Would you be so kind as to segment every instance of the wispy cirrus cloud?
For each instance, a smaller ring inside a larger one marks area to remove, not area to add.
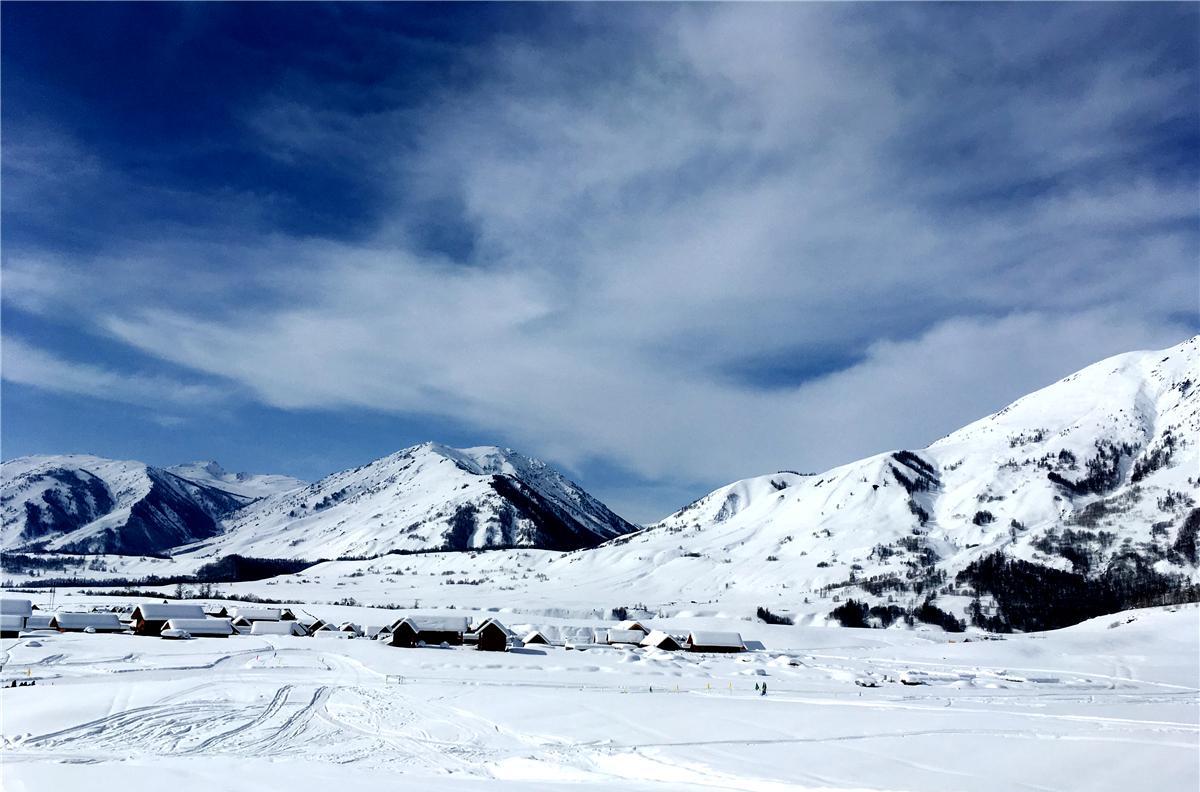
[[[0,369],[5,381],[62,393],[78,395],[154,408],[170,407],[189,408],[214,406],[230,397],[230,389],[203,383],[182,381],[158,375],[146,375],[115,370],[95,364],[64,359],[48,351],[9,335],[3,339]]]

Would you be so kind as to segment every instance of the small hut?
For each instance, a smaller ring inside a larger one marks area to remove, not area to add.
[[[660,630],[654,630],[641,641],[641,645],[645,647],[655,648],[666,651],[679,651],[684,648],[680,640],[669,634]]]
[[[17,638],[21,630],[25,628],[27,619],[32,615],[32,605],[30,600],[5,598],[0,600],[0,638]]]
[[[526,635],[522,640],[522,643],[527,646],[532,645],[551,645],[551,643],[539,630],[533,630]]]
[[[179,637],[183,632],[193,637],[218,637],[225,638],[236,633],[229,619],[201,618],[173,618],[168,621],[160,633],[164,637]]]
[[[206,615],[202,606],[194,604],[147,603],[141,604],[134,608],[131,617],[131,624],[135,634],[159,636],[167,621],[173,619],[204,619]]]
[[[392,625],[391,646],[413,647],[419,644],[436,645],[444,643],[451,645],[463,645],[463,637],[468,631],[468,617],[429,616],[403,617]]]
[[[723,653],[742,652],[747,650],[739,633],[733,632],[701,631],[692,631],[688,636],[686,649],[692,652],[708,652]]]
[[[50,622],[50,628],[62,632],[120,633],[125,631],[126,627],[122,624],[117,615],[112,613],[55,613]]]
[[[476,649],[483,651],[495,651],[502,652],[507,651],[511,634],[509,630],[496,619],[488,619],[475,631],[476,641]]]
[[[0,614],[0,638],[15,638],[19,637],[21,631],[25,628],[26,622],[26,618],[13,614]]]
[[[359,637],[363,635],[363,630],[360,626],[352,622],[344,622],[338,627],[339,631],[348,633],[355,637]]]
[[[280,620],[285,621],[297,621],[297,617],[293,611],[289,608],[285,608],[280,611]]]
[[[332,624],[322,619],[318,619],[306,627],[310,636],[314,636],[322,632],[336,632],[337,628]]]
[[[616,629],[625,630],[634,630],[642,632],[643,635],[648,634],[651,630],[638,621],[634,620],[625,620],[618,624]]]

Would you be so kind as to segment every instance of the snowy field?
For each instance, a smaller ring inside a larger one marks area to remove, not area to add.
[[[3,789],[21,792],[253,789],[458,789],[995,790],[1196,790],[1200,784],[1200,609],[1190,606],[1107,616],[1066,630],[989,640],[932,632],[772,626],[715,618],[655,619],[655,627],[733,629],[768,648],[737,655],[670,653],[642,649],[530,647],[499,654],[464,648],[400,649],[364,639],[241,636],[176,642],[127,635],[35,634],[2,641],[3,679],[36,680],[36,685],[1,690]],[[543,617],[529,625],[559,636],[601,624]],[[394,613],[346,607],[331,616],[384,624]]]

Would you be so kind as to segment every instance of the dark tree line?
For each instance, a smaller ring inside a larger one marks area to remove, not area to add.
[[[902,619],[910,626],[920,622],[939,626],[949,632],[963,632],[966,624],[951,614],[936,607],[931,600],[927,600],[919,607],[914,610],[909,610],[896,605],[883,605],[869,606],[864,602],[851,599],[831,611],[830,616],[840,622],[842,626],[864,628],[872,626],[872,619],[877,619],[881,627],[885,628]]]
[[[1149,562],[1132,553],[1116,556],[1102,573],[1094,577],[1044,566],[994,553],[972,563],[957,576],[957,583],[971,586],[978,594],[991,596],[996,602],[996,615],[986,615],[978,602],[972,604],[971,615],[973,624],[994,632],[1035,631],[1061,628],[1095,617],[1133,608],[1197,601],[1200,597],[1200,589],[1181,577],[1164,575],[1155,571]]]

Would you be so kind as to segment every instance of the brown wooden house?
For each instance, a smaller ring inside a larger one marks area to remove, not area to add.
[[[135,634],[147,636],[159,636],[166,623],[172,619],[204,619],[206,615],[201,605],[175,603],[147,603],[136,606],[131,615],[131,624]]]
[[[463,645],[464,635],[467,631],[468,621],[467,617],[435,617],[419,616],[402,618],[392,625],[392,633],[389,646],[414,647],[420,645],[439,645],[443,643],[450,645]]]
[[[502,652],[507,651],[511,634],[507,628],[495,619],[489,618],[479,626],[475,633],[476,637],[476,649],[483,651],[495,651]]]

